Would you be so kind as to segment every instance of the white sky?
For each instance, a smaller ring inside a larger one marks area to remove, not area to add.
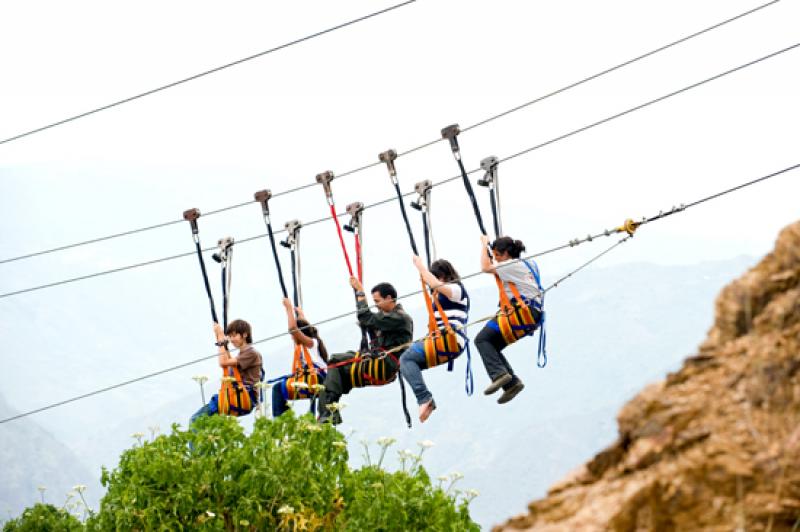
[[[340,173],[370,163],[386,148],[401,151],[437,138],[442,127],[457,121],[464,127],[758,5],[753,1],[567,2],[421,0],[400,10],[114,109],[0,146],[0,258],[175,219],[189,206],[205,211],[248,200],[256,189],[270,188],[275,192],[309,182],[325,168]],[[797,136],[800,50],[795,50],[501,165],[505,230],[536,251],[695,199],[797,163]],[[220,65],[392,4],[384,2],[240,2],[233,8],[210,2],[140,2],[128,5],[96,1],[4,3],[0,7],[0,55],[3,71],[0,105],[1,139]],[[462,135],[461,146],[468,170],[488,155],[506,156],[798,42],[798,2],[784,1],[670,50]],[[626,262],[689,263],[769,252],[778,230],[799,217],[800,174],[796,171],[641,229],[635,240],[602,261],[606,265]],[[0,291],[4,292],[192,250],[188,227],[184,224],[108,243],[1,266]],[[158,310],[193,308],[200,317],[207,312],[195,261],[189,259],[10,298],[30,307],[73,301],[73,312],[84,312],[79,300],[93,301],[123,285],[148,303],[169,296]],[[316,319],[350,309],[351,298],[331,223],[303,231],[306,301]],[[417,287],[396,205],[388,205],[365,213],[366,284],[392,279],[403,292]],[[477,229],[460,182],[433,190],[438,249],[464,273],[477,270]],[[403,190],[424,177],[436,181],[458,172],[445,142],[397,160]],[[244,288],[278,301],[265,240],[243,246],[237,268]],[[352,201],[372,202],[393,195],[385,169],[377,168],[333,182],[339,209]],[[264,232],[257,205],[200,220],[205,246],[227,233],[242,238]],[[273,201],[273,219],[279,227],[289,218],[314,219],[326,214],[322,190],[316,188]],[[601,250],[596,243],[540,261],[546,281]],[[156,343],[174,333],[162,324],[147,329]],[[208,326],[198,318],[198,328],[178,335],[205,334]],[[489,212],[484,189],[478,189],[488,225]],[[283,330],[271,323],[258,337]],[[115,312],[113,302],[95,312]],[[179,296],[164,291],[164,278]]]

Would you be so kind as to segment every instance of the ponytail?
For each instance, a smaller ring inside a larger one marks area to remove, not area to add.
[[[510,237],[504,236],[496,239],[492,245],[492,249],[501,253],[508,253],[512,259],[518,259],[522,253],[527,249],[521,240],[514,240]]]

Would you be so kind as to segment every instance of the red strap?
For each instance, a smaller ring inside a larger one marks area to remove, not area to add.
[[[355,237],[355,247],[357,258],[357,262],[358,278],[359,282],[363,282],[363,274],[362,257],[362,253],[360,239],[358,232],[356,232]]]
[[[350,276],[353,277],[353,272],[348,253],[347,252],[344,241],[341,227],[336,213],[335,206],[331,200],[330,204],[330,208],[332,217],[335,223],[342,250],[344,255],[348,270]]]

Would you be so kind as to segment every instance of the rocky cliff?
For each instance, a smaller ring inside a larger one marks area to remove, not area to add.
[[[800,221],[781,231],[774,250],[742,277],[724,288],[717,299],[715,323],[697,353],[687,358],[680,370],[645,388],[618,413],[618,440],[550,489],[546,498],[530,503],[529,512],[494,528],[498,531],[531,530],[800,530]]]

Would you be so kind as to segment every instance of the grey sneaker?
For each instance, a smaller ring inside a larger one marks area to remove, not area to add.
[[[506,390],[504,392],[497,400],[498,404],[503,404],[508,402],[512,400],[518,393],[524,389],[524,384],[520,379],[516,383]]]
[[[496,392],[503,386],[512,381],[512,376],[507,373],[502,375],[493,381],[484,391],[484,395],[490,395]]]

